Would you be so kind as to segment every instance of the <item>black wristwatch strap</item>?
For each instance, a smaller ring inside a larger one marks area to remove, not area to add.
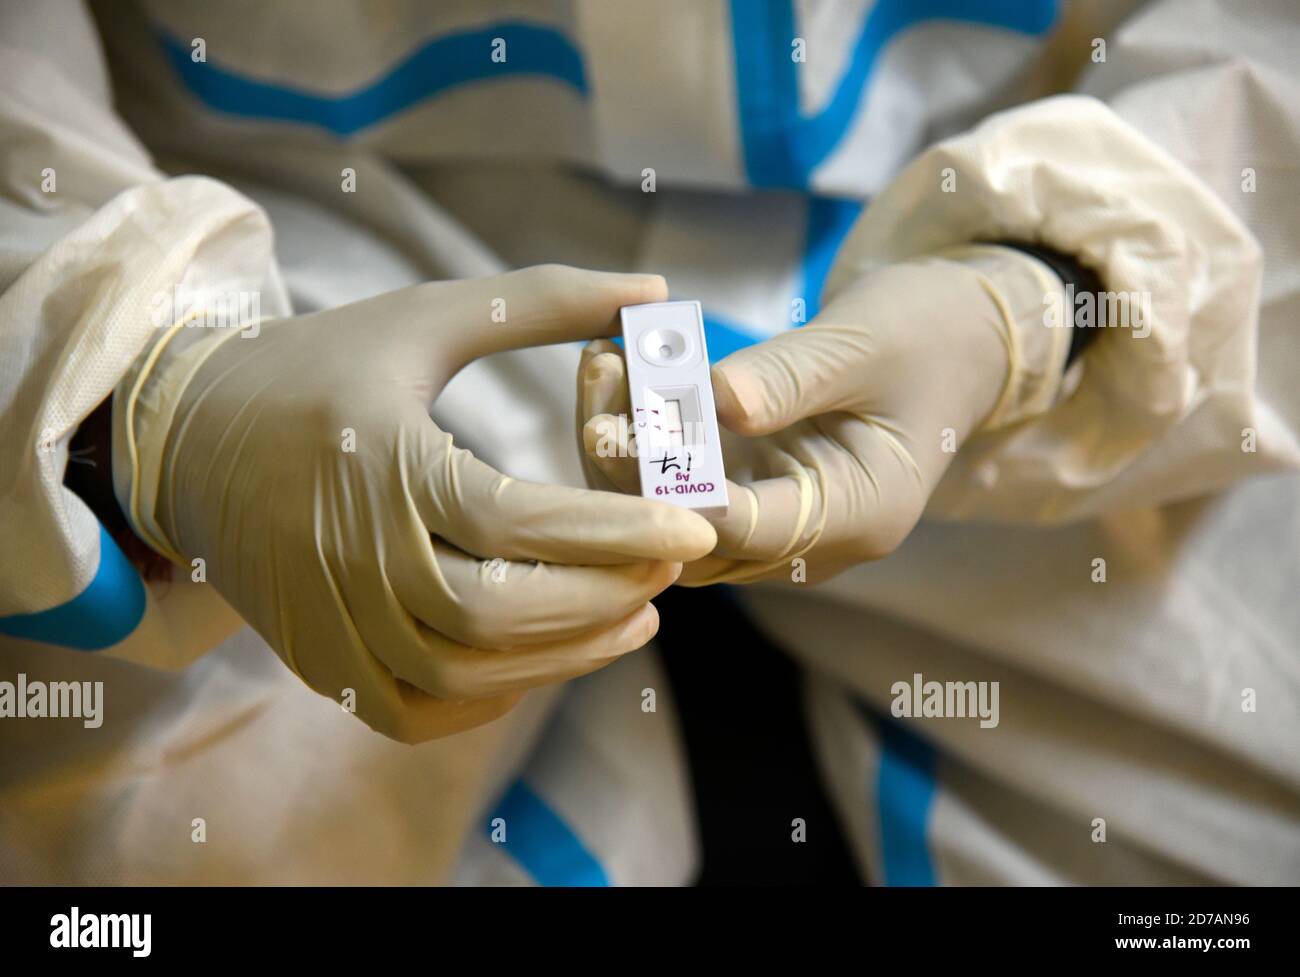
[[[1003,240],[992,243],[1028,254],[1048,266],[1066,287],[1072,285],[1074,296],[1090,293],[1094,295],[1102,291],[1100,276],[1073,257],[1043,246],[1014,241]],[[1071,339],[1067,360],[1067,364],[1074,362],[1095,339],[1099,330],[1095,328],[1076,328],[1071,309],[1067,309]]]

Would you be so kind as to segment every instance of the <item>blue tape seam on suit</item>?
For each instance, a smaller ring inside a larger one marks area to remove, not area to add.
[[[487,827],[488,839],[492,834],[492,821],[499,818],[504,821],[506,841],[498,843],[534,881],[543,886],[609,886],[610,882],[602,866],[577,835],[565,822],[524,780],[520,779],[510,788],[489,817]]]
[[[580,52],[564,35],[553,29],[523,22],[502,22],[479,29],[440,36],[429,40],[373,82],[346,94],[331,95],[245,77],[212,61],[194,62],[189,46],[161,31],[157,34],[170,63],[189,91],[215,111],[251,118],[316,125],[342,137],[352,135],[432,97],[470,83],[504,78],[541,77],[562,84],[584,97],[589,89]],[[494,62],[491,56],[496,38],[506,42],[506,61]]]
[[[113,645],[124,639],[137,627],[145,612],[146,598],[144,586],[138,574],[106,530],[99,525],[99,563],[91,581],[80,594],[59,606],[43,611],[0,618],[0,633],[16,638],[62,646],[84,651],[96,651]]]

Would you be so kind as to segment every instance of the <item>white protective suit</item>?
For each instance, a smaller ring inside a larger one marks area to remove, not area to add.
[[[649,649],[564,687],[537,691],[497,723],[411,748],[384,739],[300,684],[205,583],[142,583],[88,508],[61,486],[72,432],[122,381],[151,336],[141,298],[171,285],[258,292],[266,317],[324,309],[429,279],[470,277],[543,261],[666,274],[675,296],[704,302],[713,358],[799,322],[861,269],[959,244],[1009,238],[1045,244],[1086,261],[1110,288],[1150,295],[1150,335],[1108,330],[1068,373],[1058,402],[1039,416],[967,443],[933,497],[928,516],[895,554],[821,584],[740,589],[758,623],[806,665],[808,715],[831,796],[866,875],[884,883],[1300,882],[1300,477],[1300,240],[1294,162],[1300,152],[1300,18],[1284,3],[1080,3],[926,0],[415,3],[141,3],[4,5],[0,27],[0,681],[103,681],[105,721],[0,718],[0,881],[389,881],[687,883],[697,862],[687,781],[669,691]],[[434,419],[477,455],[520,478],[581,485],[572,404],[576,346],[501,353],[467,367],[438,399]],[[889,717],[894,684],[923,680],[999,682],[1000,720]]]

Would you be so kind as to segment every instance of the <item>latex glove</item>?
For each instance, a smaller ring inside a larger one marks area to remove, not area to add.
[[[162,342],[117,397],[116,490],[142,539],[187,568],[195,557],[205,561],[206,577],[312,689],[347,705],[354,689],[355,712],[376,730],[402,741],[419,741],[485,723],[506,711],[527,688],[581,675],[645,644],[657,629],[657,613],[647,601],[677,578],[681,563],[710,551],[716,536],[704,519],[663,504],[587,490],[520,482],[503,475],[456,446],[429,418],[429,405],[463,364],[496,351],[608,334],[620,305],[663,299],[663,279],[544,266],[484,279],[421,285],[330,311],[262,323],[255,339],[224,330],[197,338],[187,334],[171,352]]]
[[[719,422],[742,437],[723,436],[731,505],[727,515],[713,519],[719,543],[709,558],[687,568],[681,582],[693,584],[775,578],[818,580],[892,552],[912,529],[957,449],[973,433],[1012,423],[1047,408],[1056,394],[1069,342],[1069,329],[1044,326],[1044,297],[1059,303],[1063,285],[1043,263],[1011,249],[978,245],[874,270],[834,294],[813,322],[732,354],[712,369]],[[590,466],[624,492],[638,492],[638,472],[617,416],[629,412],[623,354],[610,342],[596,342],[583,353],[579,385],[584,449]]]

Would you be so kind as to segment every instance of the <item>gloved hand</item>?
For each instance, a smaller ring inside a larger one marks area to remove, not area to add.
[[[527,688],[581,675],[645,644],[657,630],[657,613],[647,601],[675,580],[682,564],[711,550],[716,536],[704,519],[662,504],[605,493],[516,481],[476,459],[429,419],[429,405],[462,365],[491,352],[608,334],[620,305],[663,299],[663,279],[544,266],[490,278],[420,285],[326,312],[263,322],[255,339],[222,329],[169,351],[164,339],[116,396],[115,474],[118,495],[141,537],[180,564],[203,559],[208,580],[311,688],[346,705],[353,689],[356,713],[377,731],[406,742],[420,741],[488,722],[508,710]]]
[[[1044,326],[1045,296],[1059,315],[1063,286],[1046,265],[1020,252],[996,246],[972,246],[872,270],[828,297],[824,309],[813,322],[732,354],[712,369],[719,422],[740,437],[723,435],[731,509],[714,520],[719,544],[709,558],[687,567],[680,582],[692,584],[791,577],[798,557],[808,580],[826,579],[849,566],[892,553],[913,527],[958,447],[972,434],[1015,422],[1048,408],[1056,395],[1069,343],[1069,329]],[[584,350],[578,386],[584,446],[589,465],[623,491],[638,492],[638,472],[625,437],[630,426],[614,417],[629,412],[623,356],[613,343],[597,341]]]

